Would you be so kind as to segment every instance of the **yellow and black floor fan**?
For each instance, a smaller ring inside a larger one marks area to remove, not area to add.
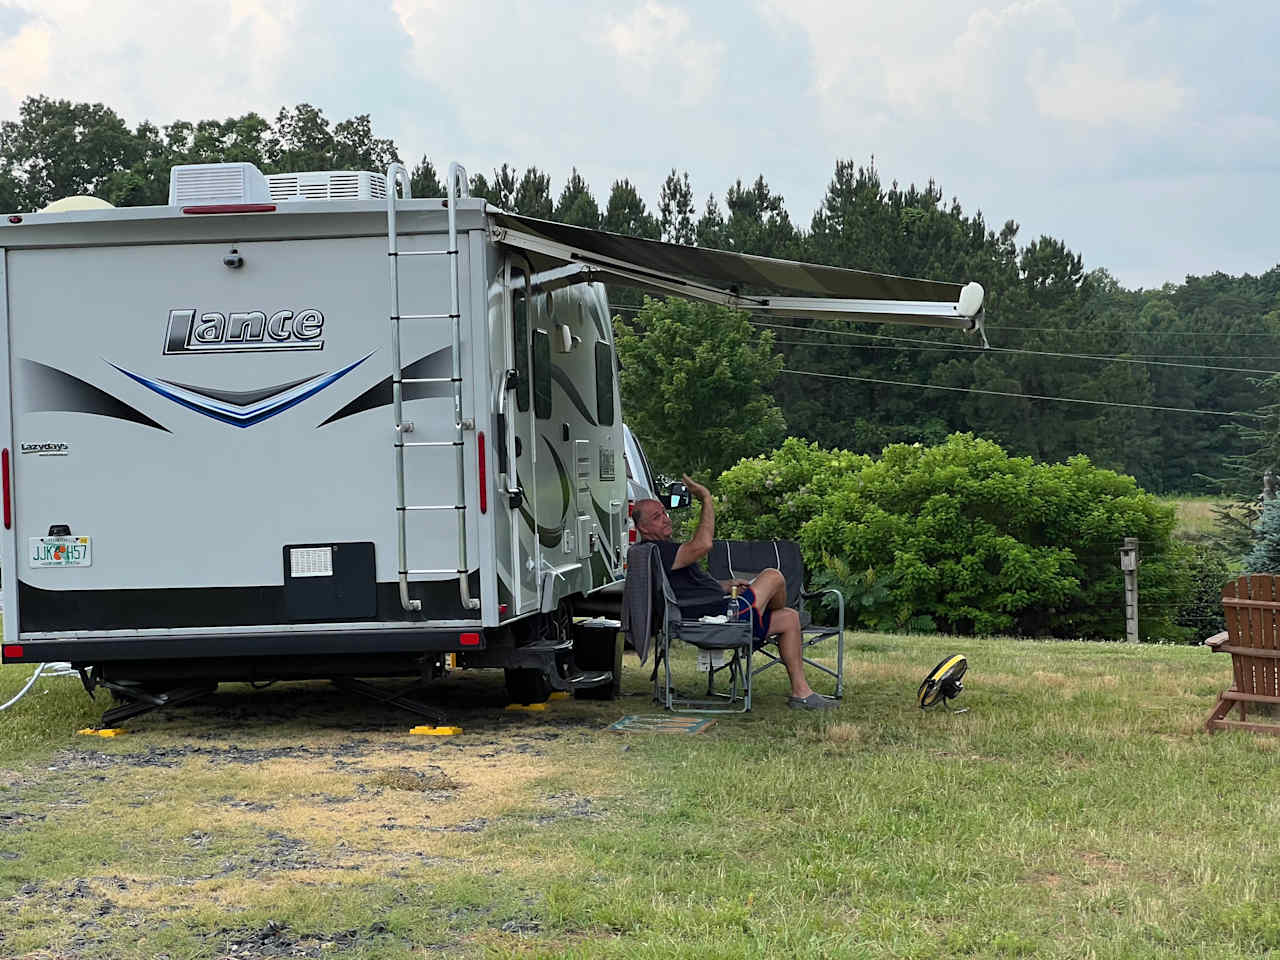
[[[927,709],[956,698],[963,690],[962,679],[967,669],[967,658],[960,653],[943,659],[925,678],[917,691],[917,699],[921,709]]]

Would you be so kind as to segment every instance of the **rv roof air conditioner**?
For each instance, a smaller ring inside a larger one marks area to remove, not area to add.
[[[364,171],[312,171],[273,174],[266,177],[272,202],[299,200],[383,200],[386,196],[386,177],[380,174]]]
[[[169,206],[263,203],[270,203],[272,199],[266,178],[253,164],[242,162],[234,163],[179,165],[170,170]]]

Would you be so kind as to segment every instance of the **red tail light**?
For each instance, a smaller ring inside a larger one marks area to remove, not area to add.
[[[11,644],[3,645],[2,654],[5,659],[22,659],[24,650],[22,645]]]
[[[476,633],[463,633],[460,637],[460,645],[465,646],[479,646],[481,642],[480,634]]]
[[[635,544],[637,541],[637,530],[634,528],[630,528],[628,531],[628,540],[629,544]]]
[[[485,438],[484,431],[479,431],[477,437],[478,463],[479,495],[479,509],[482,514],[487,513],[487,472]]]
[[[268,212],[273,212],[277,209],[275,204],[258,204],[249,203],[241,204],[197,205],[182,207],[183,214],[203,215],[208,214],[259,213]]]
[[[0,460],[0,468],[3,472],[3,519],[5,528],[10,530],[12,523],[11,491],[10,472],[10,453],[8,448],[4,448]]]

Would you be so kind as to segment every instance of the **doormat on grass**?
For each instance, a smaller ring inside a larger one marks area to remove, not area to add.
[[[690,717],[667,715],[650,716],[638,715],[631,715],[621,718],[607,729],[620,732],[636,732],[686,734],[702,733],[716,722],[711,718]]]

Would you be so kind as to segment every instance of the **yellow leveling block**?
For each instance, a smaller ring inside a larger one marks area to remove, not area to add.
[[[448,736],[460,734],[463,732],[461,727],[451,726],[423,726],[416,726],[410,730],[410,734],[433,736]]]
[[[514,711],[537,712],[544,711],[548,708],[546,703],[536,703],[530,704],[510,703],[505,708],[506,711]]]
[[[548,699],[551,701],[558,701],[571,699],[571,693],[564,691],[555,691],[550,694]]]
[[[104,729],[87,728],[76,731],[80,735],[97,736],[107,738],[112,738],[126,733],[126,730],[121,728],[108,728]]]

